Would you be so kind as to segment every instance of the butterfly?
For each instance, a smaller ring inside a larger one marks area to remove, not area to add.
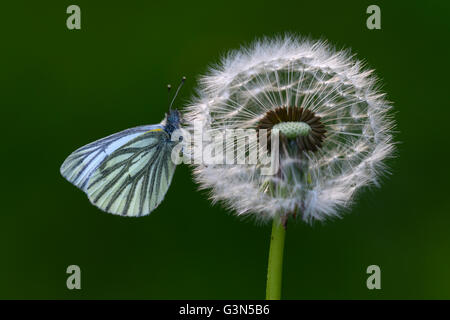
[[[172,132],[180,128],[181,120],[181,115],[179,111],[171,108],[178,93],[185,80],[184,76],[169,106],[169,111],[161,123],[152,125],[144,125],[124,130],[88,144],[76,150],[66,158],[60,169],[62,176],[86,193],[91,203],[103,211],[117,215],[135,217],[148,215],[162,202],[172,181],[176,166],[172,161],[171,154],[176,144],[180,142],[182,137],[177,141],[171,141]]]

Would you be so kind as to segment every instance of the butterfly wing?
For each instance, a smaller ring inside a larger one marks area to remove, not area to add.
[[[86,188],[86,192],[92,204],[104,211],[114,214],[126,216],[138,216],[147,215],[161,203],[170,185],[176,166],[171,159],[173,144],[165,130],[155,129],[140,135],[117,149],[108,156],[92,174]]]
[[[99,140],[95,141],[76,150],[65,160],[60,169],[61,174],[70,182],[79,188],[85,191],[88,182],[92,174],[109,155],[128,142],[137,137],[151,130],[164,128],[159,124],[154,125],[146,125],[128,129],[111,135]]]

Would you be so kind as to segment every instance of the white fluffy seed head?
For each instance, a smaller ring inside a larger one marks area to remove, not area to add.
[[[193,130],[193,123],[200,120],[204,132],[215,132],[227,129],[258,128],[258,123],[269,111],[281,106],[296,106],[314,112],[325,126],[326,132],[322,145],[317,151],[299,151],[294,148],[280,155],[280,172],[273,176],[264,176],[257,165],[215,165],[195,164],[194,175],[201,188],[210,189],[212,201],[222,201],[239,215],[253,214],[256,219],[266,221],[278,214],[299,216],[308,222],[337,216],[352,203],[356,191],[365,186],[378,183],[378,177],[387,171],[382,162],[393,153],[392,131],[393,123],[388,114],[391,108],[377,88],[376,79],[372,74],[372,70],[366,70],[360,61],[354,59],[348,51],[337,51],[323,41],[312,41],[289,36],[280,38],[258,40],[248,47],[230,53],[205,76],[201,78],[198,96],[187,109],[184,116],[189,130]]]

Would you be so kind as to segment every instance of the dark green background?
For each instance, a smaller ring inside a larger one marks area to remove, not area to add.
[[[193,95],[197,77],[228,50],[249,42],[259,36],[291,32],[325,38],[339,47],[350,47],[378,73],[396,110],[398,157],[389,162],[393,175],[384,181],[382,188],[366,190],[360,194],[357,205],[341,220],[308,226],[300,222],[289,226],[286,244],[283,297],[289,299],[335,299],[450,298],[450,250],[449,161],[448,136],[450,111],[449,100],[449,1],[207,1],[200,3],[189,1],[156,3],[151,1],[16,1],[2,4],[0,89],[2,142],[2,198],[0,220],[0,298],[51,299],[99,298],[190,299],[264,299],[266,264],[270,226],[258,226],[233,216],[217,205],[211,206],[205,193],[196,191],[189,167],[179,166],[165,200],[155,212],[146,218],[128,219],[102,213],[90,204],[85,195],[60,176],[59,167],[69,153],[88,142],[132,126],[159,122],[167,108],[166,83],[176,83],[185,74],[189,79],[178,101],[180,107]],[[66,267],[72,264],[80,265],[82,272],[82,291],[69,291],[66,287]],[[372,31],[366,28],[366,7],[375,2],[382,9],[382,30]],[[72,32],[66,28],[66,7],[78,3],[82,12],[82,30]],[[382,290],[369,291],[366,287],[366,267],[372,264],[380,265],[382,273]]]

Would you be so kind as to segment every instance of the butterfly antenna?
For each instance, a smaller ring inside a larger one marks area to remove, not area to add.
[[[169,106],[169,109],[171,109],[174,102],[180,90],[184,84],[184,83],[186,79],[186,78],[187,77],[183,76],[179,85],[171,102]]]
[[[167,88],[168,92],[167,101],[169,107],[169,111],[171,109],[170,106],[170,97],[171,85],[169,84],[168,83]]]

